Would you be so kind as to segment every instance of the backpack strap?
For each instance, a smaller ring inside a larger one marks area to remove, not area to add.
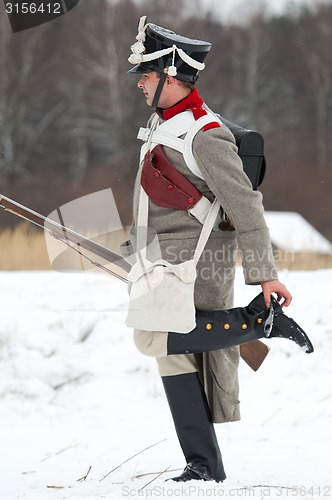
[[[183,153],[184,159],[186,164],[193,174],[203,180],[204,178],[194,157],[193,152],[192,144],[195,137],[200,130],[205,126],[213,122],[218,121],[221,125],[221,121],[212,113],[209,113],[198,119],[189,130],[184,140],[184,149]]]

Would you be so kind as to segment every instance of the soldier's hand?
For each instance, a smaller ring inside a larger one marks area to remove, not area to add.
[[[283,284],[278,280],[272,280],[268,281],[261,282],[261,286],[263,291],[264,299],[267,307],[270,307],[271,295],[273,293],[277,294],[277,299],[281,306],[289,306],[292,300],[292,296],[284,284]]]

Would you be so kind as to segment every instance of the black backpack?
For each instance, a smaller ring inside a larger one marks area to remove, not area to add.
[[[264,140],[261,134],[253,130],[246,129],[229,121],[217,113],[218,118],[231,130],[235,138],[238,149],[238,153],[243,163],[243,169],[251,181],[253,189],[256,190],[262,184],[266,170],[266,162],[264,154]]]

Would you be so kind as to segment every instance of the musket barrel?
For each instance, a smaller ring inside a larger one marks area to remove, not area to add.
[[[44,229],[54,237],[64,242],[70,242],[76,244],[109,262],[116,264],[124,270],[128,272],[130,271],[131,267],[129,263],[116,253],[92,241],[80,234],[22,205],[0,194],[0,206],[5,210],[30,222],[31,222]]]

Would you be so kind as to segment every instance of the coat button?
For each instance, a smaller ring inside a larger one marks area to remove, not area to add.
[[[209,324],[206,324],[206,328],[208,331],[212,330],[213,326],[211,323],[207,323]]]
[[[243,325],[242,323],[242,329],[245,330],[248,328],[248,325],[244,323]]]
[[[160,173],[156,171],[155,173],[154,171],[154,175],[157,179],[158,178],[160,177]]]
[[[225,330],[229,330],[230,328],[230,326],[227,322],[225,325],[224,323],[224,328]]]
[[[263,323],[263,319],[259,317],[257,320],[258,323],[261,324]]]
[[[168,191],[174,190],[174,186],[173,185],[169,185],[167,189],[170,190]]]
[[[194,198],[193,197],[189,197],[187,200],[188,203],[191,204],[194,202]]]

